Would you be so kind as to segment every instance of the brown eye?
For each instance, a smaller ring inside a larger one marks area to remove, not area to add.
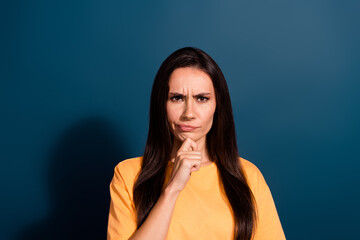
[[[182,101],[183,100],[182,96],[174,96],[170,98],[170,100],[175,102]]]
[[[197,100],[197,101],[202,102],[204,102],[208,100],[209,98],[203,96],[199,96]]]

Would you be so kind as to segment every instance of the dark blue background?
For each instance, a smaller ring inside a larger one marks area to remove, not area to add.
[[[222,68],[229,85],[234,110],[240,155],[256,164],[264,175],[272,191],[287,239],[356,239],[359,213],[359,137],[360,103],[359,94],[360,64],[359,1],[293,1],[283,0],[261,1],[71,1],[11,1],[1,3],[0,18],[2,25],[1,35],[0,108],[0,160],[1,204],[0,239],[105,239],[109,201],[108,188],[116,163],[123,159],[141,155],[146,139],[150,91],[155,74],[162,61],[173,51],[183,46],[196,46],[208,52]]]

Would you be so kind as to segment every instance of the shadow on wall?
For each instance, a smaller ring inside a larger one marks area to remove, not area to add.
[[[18,240],[53,239],[106,239],[107,222],[110,199],[109,192],[109,184],[113,175],[113,171],[116,164],[129,154],[125,152],[126,146],[126,141],[122,142],[114,127],[106,121],[98,118],[88,118],[77,123],[67,129],[57,143],[50,156],[49,162],[48,181],[51,208],[49,216],[40,222],[26,227],[18,236]]]

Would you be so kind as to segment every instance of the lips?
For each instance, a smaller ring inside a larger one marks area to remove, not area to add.
[[[198,128],[198,127],[193,126],[189,125],[176,125],[180,130],[186,132],[190,132]]]

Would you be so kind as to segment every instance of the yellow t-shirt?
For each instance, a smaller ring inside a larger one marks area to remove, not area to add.
[[[200,170],[192,173],[190,178],[185,187],[180,193],[176,202],[169,228],[167,236],[167,240],[184,240],[188,239],[205,240],[219,240],[232,239],[233,235],[234,224],[230,206],[227,201],[222,189],[219,184],[219,178],[215,162],[211,164],[200,168]],[[128,239],[136,230],[136,214],[133,202],[133,186],[141,166],[142,157],[138,157],[121,161],[115,168],[115,173],[110,185],[111,202],[109,214],[107,240],[119,240]],[[257,207],[258,219],[256,229],[253,235],[253,240],[279,240],[286,239],[275,207],[271,193],[261,173],[255,165],[243,158],[239,158],[246,174],[249,185],[254,195]],[[169,179],[173,164],[169,161],[167,172],[167,181]]]

